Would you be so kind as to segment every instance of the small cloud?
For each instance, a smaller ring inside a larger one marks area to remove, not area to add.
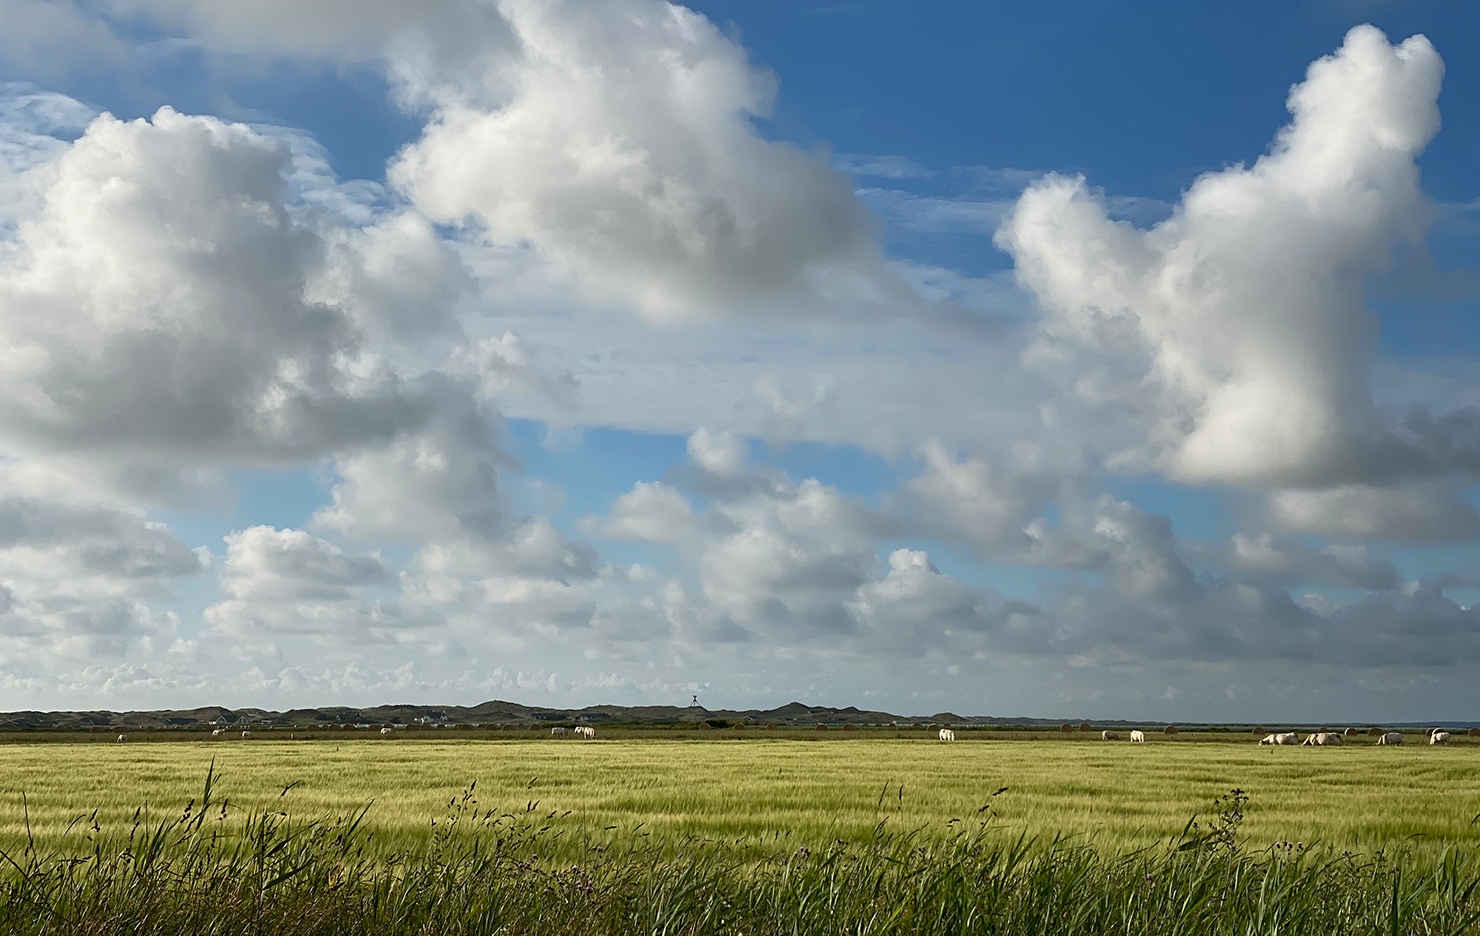
[[[934,176],[934,172],[921,166],[909,158],[897,155],[838,154],[834,157],[833,165],[840,171],[857,176],[872,176],[898,180],[917,178],[928,178]]]

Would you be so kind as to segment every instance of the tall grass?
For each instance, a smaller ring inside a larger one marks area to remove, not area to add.
[[[1038,840],[998,829],[991,806],[945,838],[887,831],[883,822],[868,839],[760,857],[749,846],[692,838],[676,850],[652,837],[628,836],[614,843],[593,835],[577,860],[551,860],[555,838],[581,834],[550,825],[551,815],[533,801],[514,813],[482,808],[472,787],[451,801],[423,848],[384,859],[374,857],[362,813],[300,822],[285,811],[255,808],[240,816],[217,796],[210,773],[201,795],[177,815],[160,818],[140,810],[126,835],[96,833],[86,854],[47,853],[30,846],[0,859],[0,933],[135,934],[567,934],[849,934],[859,936],[890,934],[1198,934],[1480,934],[1480,853],[1446,847],[1431,855],[1342,853],[1288,843],[1253,851],[1239,843],[1246,798],[1238,791],[1220,802],[1215,814],[1155,848],[1108,852],[1071,839]]]

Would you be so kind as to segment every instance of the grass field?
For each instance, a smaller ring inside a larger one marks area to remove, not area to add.
[[[594,741],[352,738],[202,742],[0,744],[0,934],[304,936],[570,934],[1009,936],[1246,936],[1251,933],[1480,936],[1480,747],[1261,748],[1250,743],[1075,743],[1050,737],[946,744],[915,738],[828,738],[783,732],[767,737],[656,738]],[[1223,797],[1236,786],[1252,797]]]
[[[663,840],[720,839],[774,851],[834,841],[863,841],[877,825],[938,835],[987,815],[1002,828],[1036,835],[1075,834],[1111,850],[1166,841],[1215,798],[1237,786],[1251,795],[1242,833],[1253,846],[1286,839],[1369,853],[1407,843],[1423,852],[1447,843],[1480,846],[1480,745],[1425,747],[1262,748],[1252,744],[1204,744],[1158,740],[1144,745],[999,740],[951,744],[919,740],[603,740],[584,742],[526,738],[517,741],[405,740],[242,741],[157,744],[60,744],[0,746],[0,847],[13,852],[31,834],[41,847],[81,848],[90,823],[70,823],[95,811],[103,833],[125,831],[141,804],[164,817],[198,796],[209,763],[216,761],[217,794],[244,808],[282,808],[299,817],[346,814],[366,805],[377,852],[405,851],[423,844],[450,801],[475,781],[481,807],[519,813],[535,802],[556,828],[600,830],[614,838],[647,832]]]

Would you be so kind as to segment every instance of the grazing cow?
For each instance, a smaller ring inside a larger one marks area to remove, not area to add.
[[[568,729],[564,727],[555,727],[551,729],[551,737],[565,737],[568,733]]]
[[[250,740],[252,738],[252,734],[250,731],[244,730],[241,734],[242,739],[246,740]]]
[[[943,728],[939,730],[939,740],[945,742],[945,741],[954,742],[956,738],[954,731],[947,728]]]
[[[122,743],[127,742],[128,738],[125,734],[119,734],[116,739],[118,743]]]
[[[1436,730],[1430,736],[1430,745],[1446,745],[1450,737],[1450,733],[1446,731]]]
[[[389,727],[382,727],[380,730],[380,734],[383,736],[389,736],[393,734],[393,728]]]
[[[1297,733],[1289,732],[1291,733],[1277,733],[1269,734],[1259,742],[1262,745],[1275,745],[1286,746],[1300,744]]]
[[[1120,740],[1119,732],[1112,730],[1104,730],[1102,733],[1102,741],[1116,741]]]
[[[584,739],[589,740],[594,739],[596,735],[595,728],[588,726],[581,726],[574,729],[576,735]]]
[[[1130,733],[1130,741],[1136,743],[1144,743],[1146,740],[1145,733],[1140,730],[1132,730]]]
[[[1378,739],[1376,743],[1379,745],[1396,745],[1400,746],[1405,744],[1404,738],[1402,734],[1398,732],[1384,732]]]
[[[226,729],[218,727],[212,731],[212,737],[223,737],[226,733]]]
[[[1317,732],[1310,735],[1302,742],[1302,746],[1338,746],[1342,744],[1342,739],[1341,735],[1327,731],[1325,732]]]

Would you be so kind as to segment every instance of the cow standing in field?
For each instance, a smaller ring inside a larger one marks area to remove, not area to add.
[[[383,727],[380,729],[380,733],[383,737],[387,736],[391,736],[394,732],[393,728],[389,727]]]
[[[1299,744],[1299,739],[1296,733],[1291,732],[1289,733],[1273,733],[1268,735],[1258,743],[1262,745],[1278,745],[1283,746]]]
[[[551,729],[551,737],[565,737],[568,733],[568,729],[564,727],[556,727]]]
[[[1130,740],[1134,743],[1143,743],[1147,740],[1144,732],[1140,730],[1132,730],[1130,733]]]
[[[252,732],[244,730],[241,734],[242,740],[250,740],[252,737]]]
[[[945,741],[954,742],[956,738],[954,731],[947,728],[943,728],[939,730],[939,740],[944,742]]]
[[[124,743],[128,741],[126,734],[121,734],[117,736],[116,742],[120,743]]]
[[[1390,746],[1401,746],[1405,744],[1404,738],[1402,734],[1398,732],[1384,732],[1378,739],[1376,743],[1379,745]]]
[[[1118,732],[1113,730],[1104,730],[1102,733],[1102,741],[1116,741],[1120,740],[1120,736]]]
[[[596,734],[594,727],[586,726],[576,728],[576,733],[586,740],[592,740],[595,738]]]
[[[212,737],[223,737],[226,733],[226,729],[220,727],[213,729],[212,733]]]
[[[1331,732],[1318,732],[1310,735],[1302,742],[1302,746],[1338,746],[1343,743],[1341,735]]]
[[[1450,733],[1446,731],[1436,730],[1430,736],[1430,745],[1446,745],[1450,738]]]

